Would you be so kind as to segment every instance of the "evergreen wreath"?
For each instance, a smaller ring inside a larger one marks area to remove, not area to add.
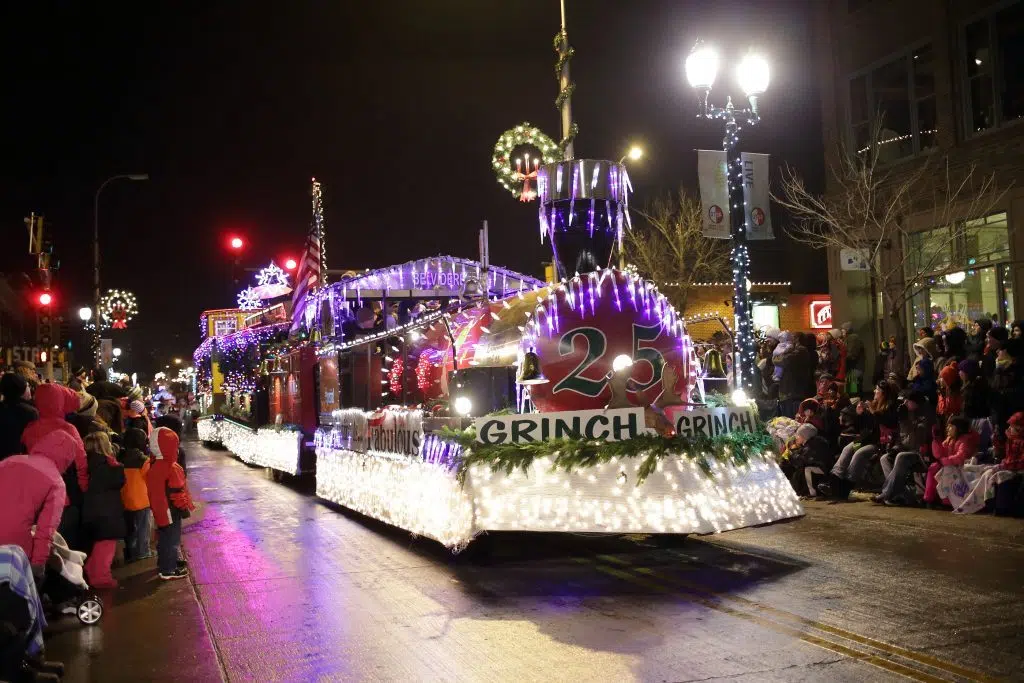
[[[522,188],[522,181],[518,176],[511,158],[512,151],[519,146],[528,145],[535,147],[540,151],[542,164],[555,163],[558,159],[558,146],[553,140],[537,128],[531,126],[527,121],[517,126],[504,132],[499,138],[495,146],[492,158],[492,167],[500,184],[514,196],[518,197]]]

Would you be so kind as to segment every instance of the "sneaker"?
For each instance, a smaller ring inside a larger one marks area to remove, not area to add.
[[[876,495],[871,498],[871,502],[875,504],[883,504],[887,501],[880,495]]]
[[[188,577],[188,573],[187,569],[179,567],[173,572],[169,574],[160,573],[158,577],[162,580],[173,580],[186,578]]]
[[[895,500],[885,500],[884,503],[887,506],[903,506],[903,503],[899,501]]]

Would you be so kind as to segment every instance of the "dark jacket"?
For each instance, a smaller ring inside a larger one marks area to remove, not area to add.
[[[127,397],[128,393],[121,385],[110,381],[102,380],[93,383],[86,388],[86,392],[92,395],[98,400],[105,400],[118,401],[119,399]]]
[[[989,401],[991,416],[998,425],[1004,425],[1015,412],[1024,409],[1024,368],[1019,361],[1002,368],[997,366],[994,371],[990,383]]]
[[[31,403],[22,398],[27,386],[27,380],[13,373],[9,373],[0,378],[0,392],[4,396],[0,406],[0,460],[12,455],[27,453],[28,449],[24,447],[21,438],[25,426],[39,417],[39,413]]]
[[[103,453],[88,453],[89,471],[89,487],[84,496],[82,515],[83,529],[86,535],[94,541],[103,540],[112,540],[124,538],[126,532],[121,495],[121,490],[125,483],[125,475],[123,466],[111,463]]]
[[[834,464],[834,459],[832,455],[832,450],[828,442],[822,436],[816,436],[806,441],[803,446],[790,448],[789,463],[800,471],[805,467],[818,466],[825,472],[828,472]]]
[[[936,391],[936,372],[934,363],[930,358],[924,357],[917,361],[919,368],[919,374],[909,383],[909,388],[923,393],[933,399],[934,399]]]
[[[962,396],[962,416],[971,420],[988,418],[991,414],[989,403],[989,389],[987,381],[984,377],[979,376],[963,385],[961,392]]]
[[[898,433],[889,446],[889,450],[893,452],[904,452],[909,451],[920,452],[922,447],[930,445],[932,438],[932,426],[935,421],[934,411],[928,405],[920,405],[917,411],[911,412],[904,406],[898,410]]]
[[[806,398],[808,385],[813,386],[813,367],[809,353],[805,347],[797,342],[792,349],[781,356],[779,360],[782,369],[779,384],[779,400],[794,400]]]

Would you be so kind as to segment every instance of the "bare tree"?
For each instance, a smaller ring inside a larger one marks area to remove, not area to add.
[[[969,222],[987,216],[1005,193],[997,188],[994,174],[981,174],[974,165],[957,165],[946,155],[934,154],[913,163],[886,165],[883,160],[885,145],[899,142],[884,129],[876,125],[864,150],[852,150],[842,144],[830,169],[833,186],[824,196],[811,192],[793,167],[784,168],[780,193],[772,198],[790,212],[794,222],[786,229],[791,238],[812,247],[855,254],[864,264],[864,271],[880,295],[900,352],[905,352],[905,312],[908,302],[925,288],[931,275],[962,270],[967,264],[957,262],[965,241],[977,235],[979,229]],[[919,229],[947,227],[942,239],[929,241],[928,250],[908,249],[910,235]]]
[[[680,313],[685,313],[691,287],[697,282],[731,280],[728,267],[729,251],[727,242],[705,238],[702,232],[702,208],[699,200],[688,194],[685,188],[680,188],[676,193],[657,198],[638,214],[641,220],[626,234],[625,249],[628,262],[636,268],[639,273],[658,284],[660,289]]]

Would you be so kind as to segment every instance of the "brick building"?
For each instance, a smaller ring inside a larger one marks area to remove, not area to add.
[[[832,164],[843,140],[855,150],[867,140],[875,115],[883,114],[879,161],[911,167],[930,155],[947,155],[955,169],[975,164],[980,174],[995,173],[997,185],[1008,190],[989,216],[966,216],[956,225],[929,225],[923,214],[906,218],[914,233],[904,244],[891,244],[888,257],[903,263],[940,249],[936,270],[925,279],[925,287],[907,307],[908,328],[989,314],[1004,322],[1024,313],[1024,265],[1024,53],[1024,0],[823,0],[815,5],[815,50],[821,94],[826,161]],[[890,324],[865,274],[842,270],[838,253],[828,254],[829,287],[837,320],[852,319],[865,340],[876,340],[879,330]],[[826,178],[828,190],[834,189],[833,179]]]
[[[837,326],[843,322],[837,319],[833,324],[830,300],[827,294],[792,293],[790,282],[755,282],[751,283],[751,294],[754,324],[755,328],[776,327],[786,330],[812,332]],[[716,315],[724,319],[731,329],[733,314],[730,301],[733,294],[732,283],[720,282],[706,282],[694,284],[688,293],[685,314],[685,319],[704,318]],[[721,324],[714,321],[688,323],[687,330],[694,340],[708,339],[715,332],[721,330]]]

